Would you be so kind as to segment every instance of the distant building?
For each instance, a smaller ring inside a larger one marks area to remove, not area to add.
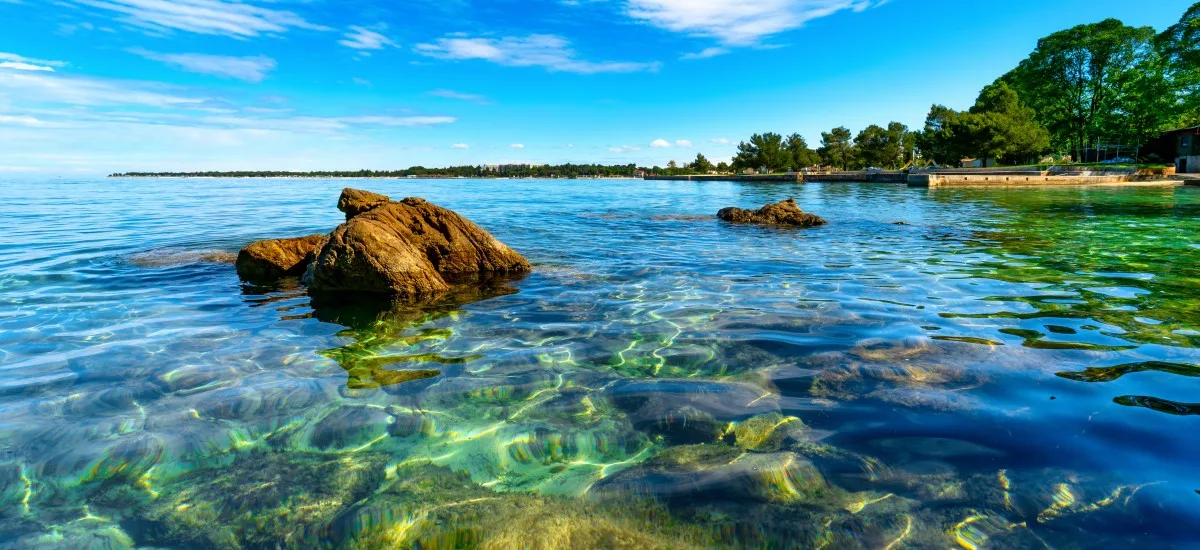
[[[1163,134],[1163,139],[1172,149],[1177,173],[1200,173],[1200,125],[1195,127],[1185,128],[1170,131]]]
[[[960,168],[987,168],[996,166],[996,160],[990,158],[985,161],[981,159],[969,158],[960,160]]]

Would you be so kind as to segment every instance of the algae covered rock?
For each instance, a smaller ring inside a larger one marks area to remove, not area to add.
[[[650,496],[671,501],[702,501],[706,499],[751,503],[788,503],[829,499],[836,491],[829,486],[815,466],[800,456],[790,452],[762,453],[747,452],[735,447],[719,444],[670,447],[645,463],[604,479],[593,487],[593,492],[603,497],[621,499],[630,496]]]
[[[727,208],[720,211],[717,216],[721,220],[732,223],[745,224],[777,225],[799,227],[812,227],[826,225],[826,221],[818,216],[803,212],[793,198],[778,203],[767,205],[757,210],[749,210],[738,208]]]
[[[448,292],[453,284],[469,282],[484,276],[524,274],[531,270],[531,263],[478,226],[454,212],[418,198],[408,198],[398,203],[392,202],[356,216],[333,232],[315,262],[309,289],[319,293],[359,293],[386,294],[409,298],[427,297]]]
[[[357,453],[353,455],[329,455],[299,452],[257,452],[242,456],[231,464],[191,471],[159,488],[159,497],[138,515],[123,522],[122,526],[139,545],[196,548],[247,548],[314,547],[303,541],[310,541],[339,514],[374,491],[385,479],[384,467],[389,456],[378,453]]]
[[[702,531],[694,526],[683,526],[672,520],[666,509],[643,499],[607,504],[568,498],[515,493],[496,492],[473,483],[468,475],[426,463],[410,463],[396,468],[394,483],[341,515],[321,537],[338,547],[367,549],[384,548],[464,548],[501,549],[517,548],[550,550],[580,548],[644,549],[649,548],[697,548],[714,546]]]
[[[376,208],[390,203],[389,197],[377,193],[349,188],[345,188],[339,198],[338,209],[346,214],[346,219],[349,220],[360,214],[367,212]]]
[[[236,268],[239,275],[243,280],[254,281],[268,281],[290,276],[298,276],[303,275],[309,264],[326,242],[326,235],[312,235],[306,237],[257,241],[247,246],[240,251],[236,260]]]

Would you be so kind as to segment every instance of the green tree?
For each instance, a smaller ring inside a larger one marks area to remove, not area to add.
[[[1114,121],[1109,114],[1119,111],[1134,75],[1147,56],[1153,55],[1154,30],[1148,27],[1131,27],[1114,18],[1099,23],[1079,26],[1055,33],[1040,40],[1034,52],[1001,80],[1011,85],[1034,109],[1040,122],[1049,129],[1058,148],[1079,153],[1093,137],[1120,134],[1119,129],[1112,127]]]
[[[780,134],[768,133],[753,135],[748,142],[741,142],[738,146],[738,151],[733,161],[733,166],[736,170],[767,168],[770,172],[780,171],[792,165],[792,156],[785,146],[783,138]]]
[[[816,165],[820,163],[820,157],[816,152],[809,147],[805,139],[796,132],[786,138],[786,148],[791,157],[790,167],[797,170]]]
[[[886,129],[877,125],[871,125],[858,134],[855,141],[859,159],[868,167],[897,168],[902,164],[906,153],[911,144],[911,140],[907,126],[897,122],[892,122]]]
[[[1186,11],[1177,24],[1170,27],[1157,38],[1156,42],[1170,79],[1181,99],[1180,111],[1185,118],[1183,123],[1188,124],[1200,121],[1200,2],[1196,4]]]
[[[714,168],[713,164],[702,154],[698,153],[696,159],[689,167],[695,172],[703,174],[713,170]]]
[[[822,134],[822,146],[818,151],[823,163],[840,168],[848,171],[855,158],[855,147],[852,141],[853,136],[850,130],[844,127],[839,127]]]
[[[1050,149],[1050,134],[1037,120],[1035,112],[1021,103],[1016,91],[1005,82],[997,82],[985,88],[968,114],[959,117],[956,132],[965,138],[963,144],[975,154],[983,158],[985,165],[988,159],[997,159],[1009,163],[1028,161]]]
[[[678,165],[675,160],[670,160],[667,166],[668,171],[669,170],[674,170],[678,169]]]
[[[730,171],[730,167],[728,163],[722,161],[717,164],[716,169],[719,172],[726,172]]]
[[[960,113],[945,106],[935,104],[931,108],[926,120],[923,131],[919,132],[915,138],[916,144],[924,158],[929,159],[940,165],[951,166],[957,165],[964,155],[962,147],[962,140],[955,135],[955,131]]]

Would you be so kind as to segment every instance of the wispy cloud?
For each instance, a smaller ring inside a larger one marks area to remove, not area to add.
[[[727,138],[714,138],[709,141],[712,143],[722,145],[728,145],[732,142]]]
[[[605,61],[597,62],[581,60],[566,39],[551,35],[531,35],[527,37],[477,38],[453,36],[439,39],[434,43],[418,44],[415,49],[418,54],[439,59],[452,60],[483,60],[501,65],[517,67],[541,67],[552,71],[585,74],[608,73],[624,73],[659,70],[660,63],[626,62]]]
[[[114,106],[137,105],[161,108],[166,107],[199,106],[208,100],[202,97],[190,97],[163,86],[150,83],[121,82],[102,79],[60,76],[56,73],[26,72],[0,72],[0,96],[5,96],[16,104],[54,103],[78,106]]]
[[[641,150],[641,148],[636,146],[622,145],[623,146],[609,148],[609,152],[616,153],[632,152]]]
[[[358,26],[351,26],[349,31],[344,34],[344,38],[337,43],[350,49],[363,50],[381,50],[387,47],[395,47],[398,45],[387,37],[379,32],[370,28]],[[387,29],[381,25],[374,28],[381,30]]]
[[[803,26],[806,22],[846,10],[861,11],[887,2],[875,0],[626,0],[626,14],[633,18],[667,30],[716,39],[725,46],[748,46],[758,44],[762,39]],[[688,58],[710,57],[723,53],[720,49],[709,49]]]
[[[257,83],[265,79],[267,74],[277,66],[275,60],[267,56],[232,57],[193,53],[174,54],[154,52],[140,48],[133,48],[127,51],[134,54],[191,72],[241,80],[248,82]]]
[[[20,116],[0,115],[0,124],[4,124],[28,126],[40,126],[44,124],[44,122],[34,117],[28,116]]]
[[[37,65],[21,62],[3,61],[5,62],[0,62],[0,69],[31,71],[54,72],[53,68],[46,66]]]
[[[316,30],[330,30],[326,27],[311,23],[293,12],[266,8],[235,0],[62,0],[71,4],[90,7],[114,13],[119,21],[152,32],[186,31],[199,34],[220,35],[242,38],[283,33],[293,28]]]
[[[490,103],[487,97],[483,95],[458,92],[453,90],[441,89],[428,92],[427,95],[437,97],[456,100],[473,102],[481,104],[486,104]]]
[[[510,148],[515,149],[524,149],[525,145],[524,144],[516,143],[517,144],[512,144],[511,143]]]
[[[730,49],[719,47],[710,47],[698,52],[685,54],[680,58],[683,60],[695,60],[712,58],[730,53]]]
[[[65,67],[67,63],[59,61],[45,60],[26,57],[12,53],[0,52],[0,68],[29,71],[54,72],[54,67]]]
[[[460,143],[458,144],[454,144],[451,149],[462,150],[467,150],[470,148],[468,144]]]
[[[650,143],[650,148],[669,148],[672,146],[671,143],[663,139],[657,139]]]

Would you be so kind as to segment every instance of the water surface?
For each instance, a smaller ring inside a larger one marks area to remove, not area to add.
[[[1187,188],[923,189],[876,185],[752,185],[715,182],[391,180],[57,180],[0,184],[0,545],[4,547],[572,547],[969,548],[1198,547],[1200,538],[1200,190]],[[328,232],[342,220],[335,198],[347,184],[400,197],[422,196],[474,220],[536,263],[532,275],[423,305],[312,303],[295,280],[268,288],[242,285],[227,259],[252,239]],[[753,207],[791,197],[832,224],[803,231],[725,225],[710,217],[725,206]]]

